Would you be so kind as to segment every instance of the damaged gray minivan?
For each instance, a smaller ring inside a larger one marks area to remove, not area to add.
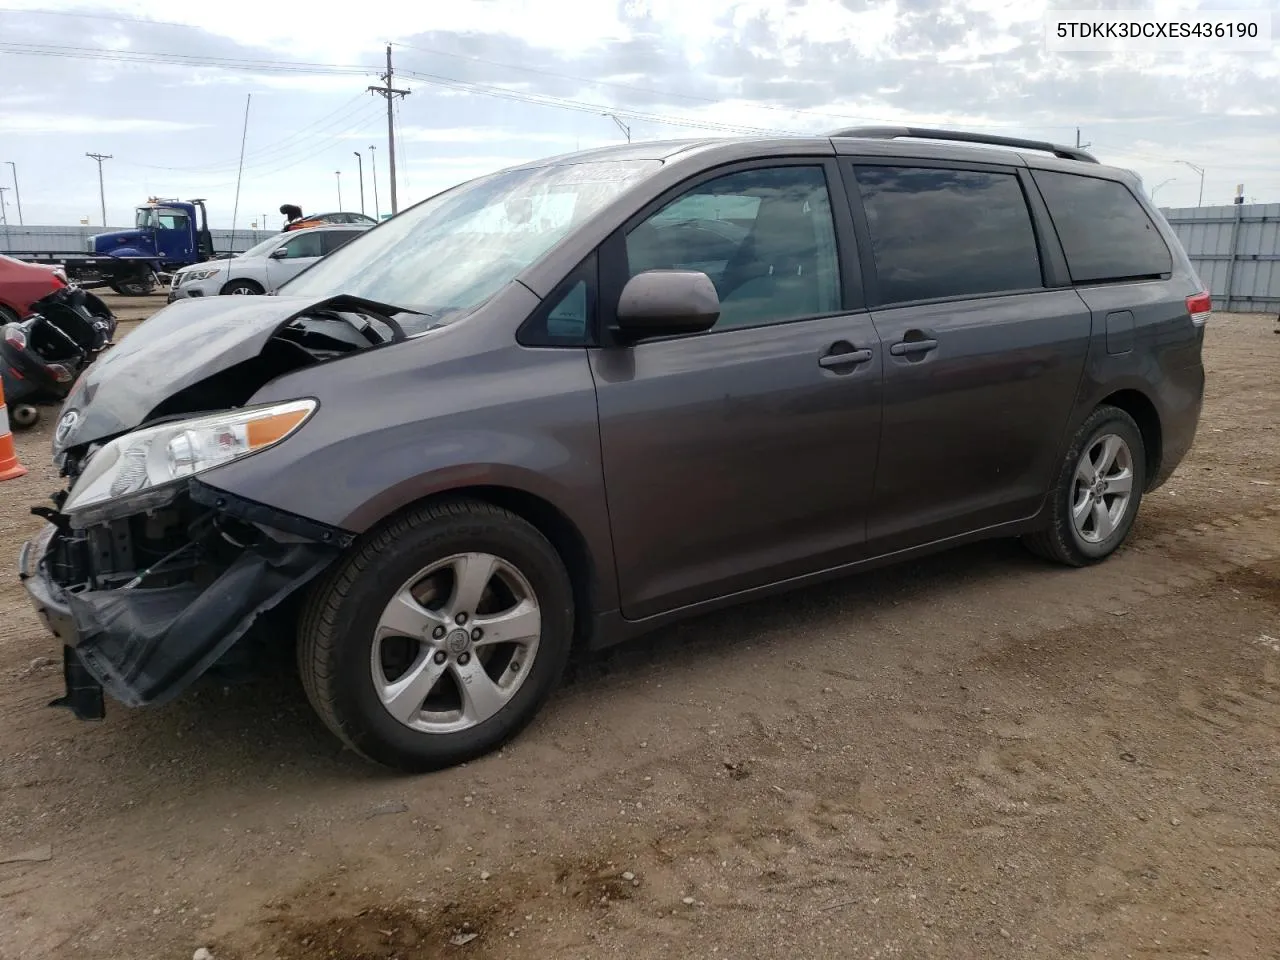
[[[1167,480],[1193,442],[1204,388],[1201,350],[1210,301],[1167,223],[1144,197],[1137,178],[1072,147],[968,134],[891,128],[843,131],[824,137],[646,143],[585,152],[500,171],[436,195],[351,241],[270,296],[180,301],[149,318],[87,371],[65,403],[52,448],[68,487],[37,511],[48,526],[22,549],[19,572],[36,607],[64,647],[65,704],[83,719],[104,717],[104,693],[129,706],[166,702],[243,648],[247,638],[293,644],[307,696],[330,729],[364,757],[405,770],[429,770],[483,755],[529,723],[576,651],[618,642],[680,617],[981,538],[1020,537],[1038,554],[1076,567],[1105,559],[1128,537],[1143,494]]]

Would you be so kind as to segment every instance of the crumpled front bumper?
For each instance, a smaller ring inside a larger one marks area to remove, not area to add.
[[[102,691],[127,706],[159,704],[176,697],[228,651],[260,618],[325,569],[352,538],[346,531],[316,530],[310,522],[277,514],[285,521],[285,530],[265,525],[275,511],[217,492],[216,502],[230,513],[251,517],[267,536],[245,549],[210,581],[151,588],[128,585],[113,589],[65,589],[51,577],[48,560],[61,538],[73,535],[53,522],[20,549],[19,575],[32,603],[51,632],[63,643],[67,695],[51,705],[68,706],[80,719],[100,719],[104,713]],[[305,524],[309,537],[287,529]]]

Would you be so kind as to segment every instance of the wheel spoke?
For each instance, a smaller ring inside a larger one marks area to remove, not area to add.
[[[1109,536],[1116,528],[1110,511],[1103,500],[1099,499],[1093,504],[1093,513],[1095,529],[1095,535],[1101,540]]]
[[[1081,458],[1076,470],[1075,478],[1077,482],[1087,487],[1092,486],[1096,480],[1097,473],[1087,451]]]
[[[423,607],[414,597],[407,587],[396,595],[384,610],[378,624],[375,639],[379,640],[388,636],[399,636],[417,639],[429,637],[432,630],[443,623],[443,617]]]
[[[1122,472],[1114,476],[1106,478],[1105,485],[1105,491],[1108,494],[1121,495],[1127,495],[1132,491],[1133,475],[1132,471],[1127,469]]]
[[[473,656],[465,665],[454,663],[453,668],[462,697],[463,713],[467,720],[474,724],[481,723],[494,715],[506,704],[509,693],[500,689],[487,673],[479,659]]]
[[[526,598],[511,609],[498,615],[478,618],[473,622],[482,632],[481,638],[474,643],[479,646],[511,642],[528,642],[539,638],[541,627],[540,612],[536,604]]]
[[[402,722],[407,723],[416,716],[426,698],[445,670],[446,664],[436,664],[431,650],[424,645],[417,660],[404,675],[381,689],[379,694],[388,712]]]
[[[1098,474],[1104,476],[1111,470],[1122,447],[1122,441],[1117,437],[1113,435],[1105,438],[1102,444],[1102,448],[1097,465]]]
[[[473,617],[486,587],[493,575],[495,567],[495,558],[487,554],[466,554],[455,561],[453,567],[455,582],[453,593],[449,603],[449,613],[454,616],[462,612]]]
[[[1072,509],[1072,515],[1078,529],[1081,529],[1084,522],[1089,513],[1093,503],[1092,498],[1088,489],[1083,489],[1080,492]]]

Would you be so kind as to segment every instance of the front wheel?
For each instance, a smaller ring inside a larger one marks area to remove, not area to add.
[[[220,295],[262,295],[264,292],[261,286],[249,280],[238,280],[230,282],[220,290]]]
[[[309,700],[331,731],[365,758],[403,771],[420,772],[451,766],[486,754],[524,728],[553,691],[568,661],[574,626],[573,594],[569,578],[554,547],[535,528],[508,511],[477,501],[457,501],[422,507],[367,536],[312,592],[300,624],[298,655],[300,672]]]
[[[1050,495],[1049,527],[1024,539],[1033,552],[1051,560],[1079,567],[1103,561],[1122,545],[1134,524],[1146,484],[1146,453],[1141,431],[1131,416],[1121,409],[1104,405],[1095,410],[1076,432]]]
[[[39,420],[39,409],[34,405],[18,403],[10,410],[10,420],[14,429],[23,430],[33,427]]]

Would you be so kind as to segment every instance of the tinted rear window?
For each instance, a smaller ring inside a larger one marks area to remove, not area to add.
[[[1046,202],[1064,250],[1072,280],[1078,283],[1135,278],[1168,273],[1172,270],[1171,254],[1159,232],[1139,202],[1125,185],[1118,182],[1073,174],[1033,171],[1033,176]]]
[[[953,297],[972,296],[1038,288],[1043,285],[1038,249],[1028,208],[1016,175],[994,172],[895,166],[857,166],[855,173],[868,220],[882,303]]]

